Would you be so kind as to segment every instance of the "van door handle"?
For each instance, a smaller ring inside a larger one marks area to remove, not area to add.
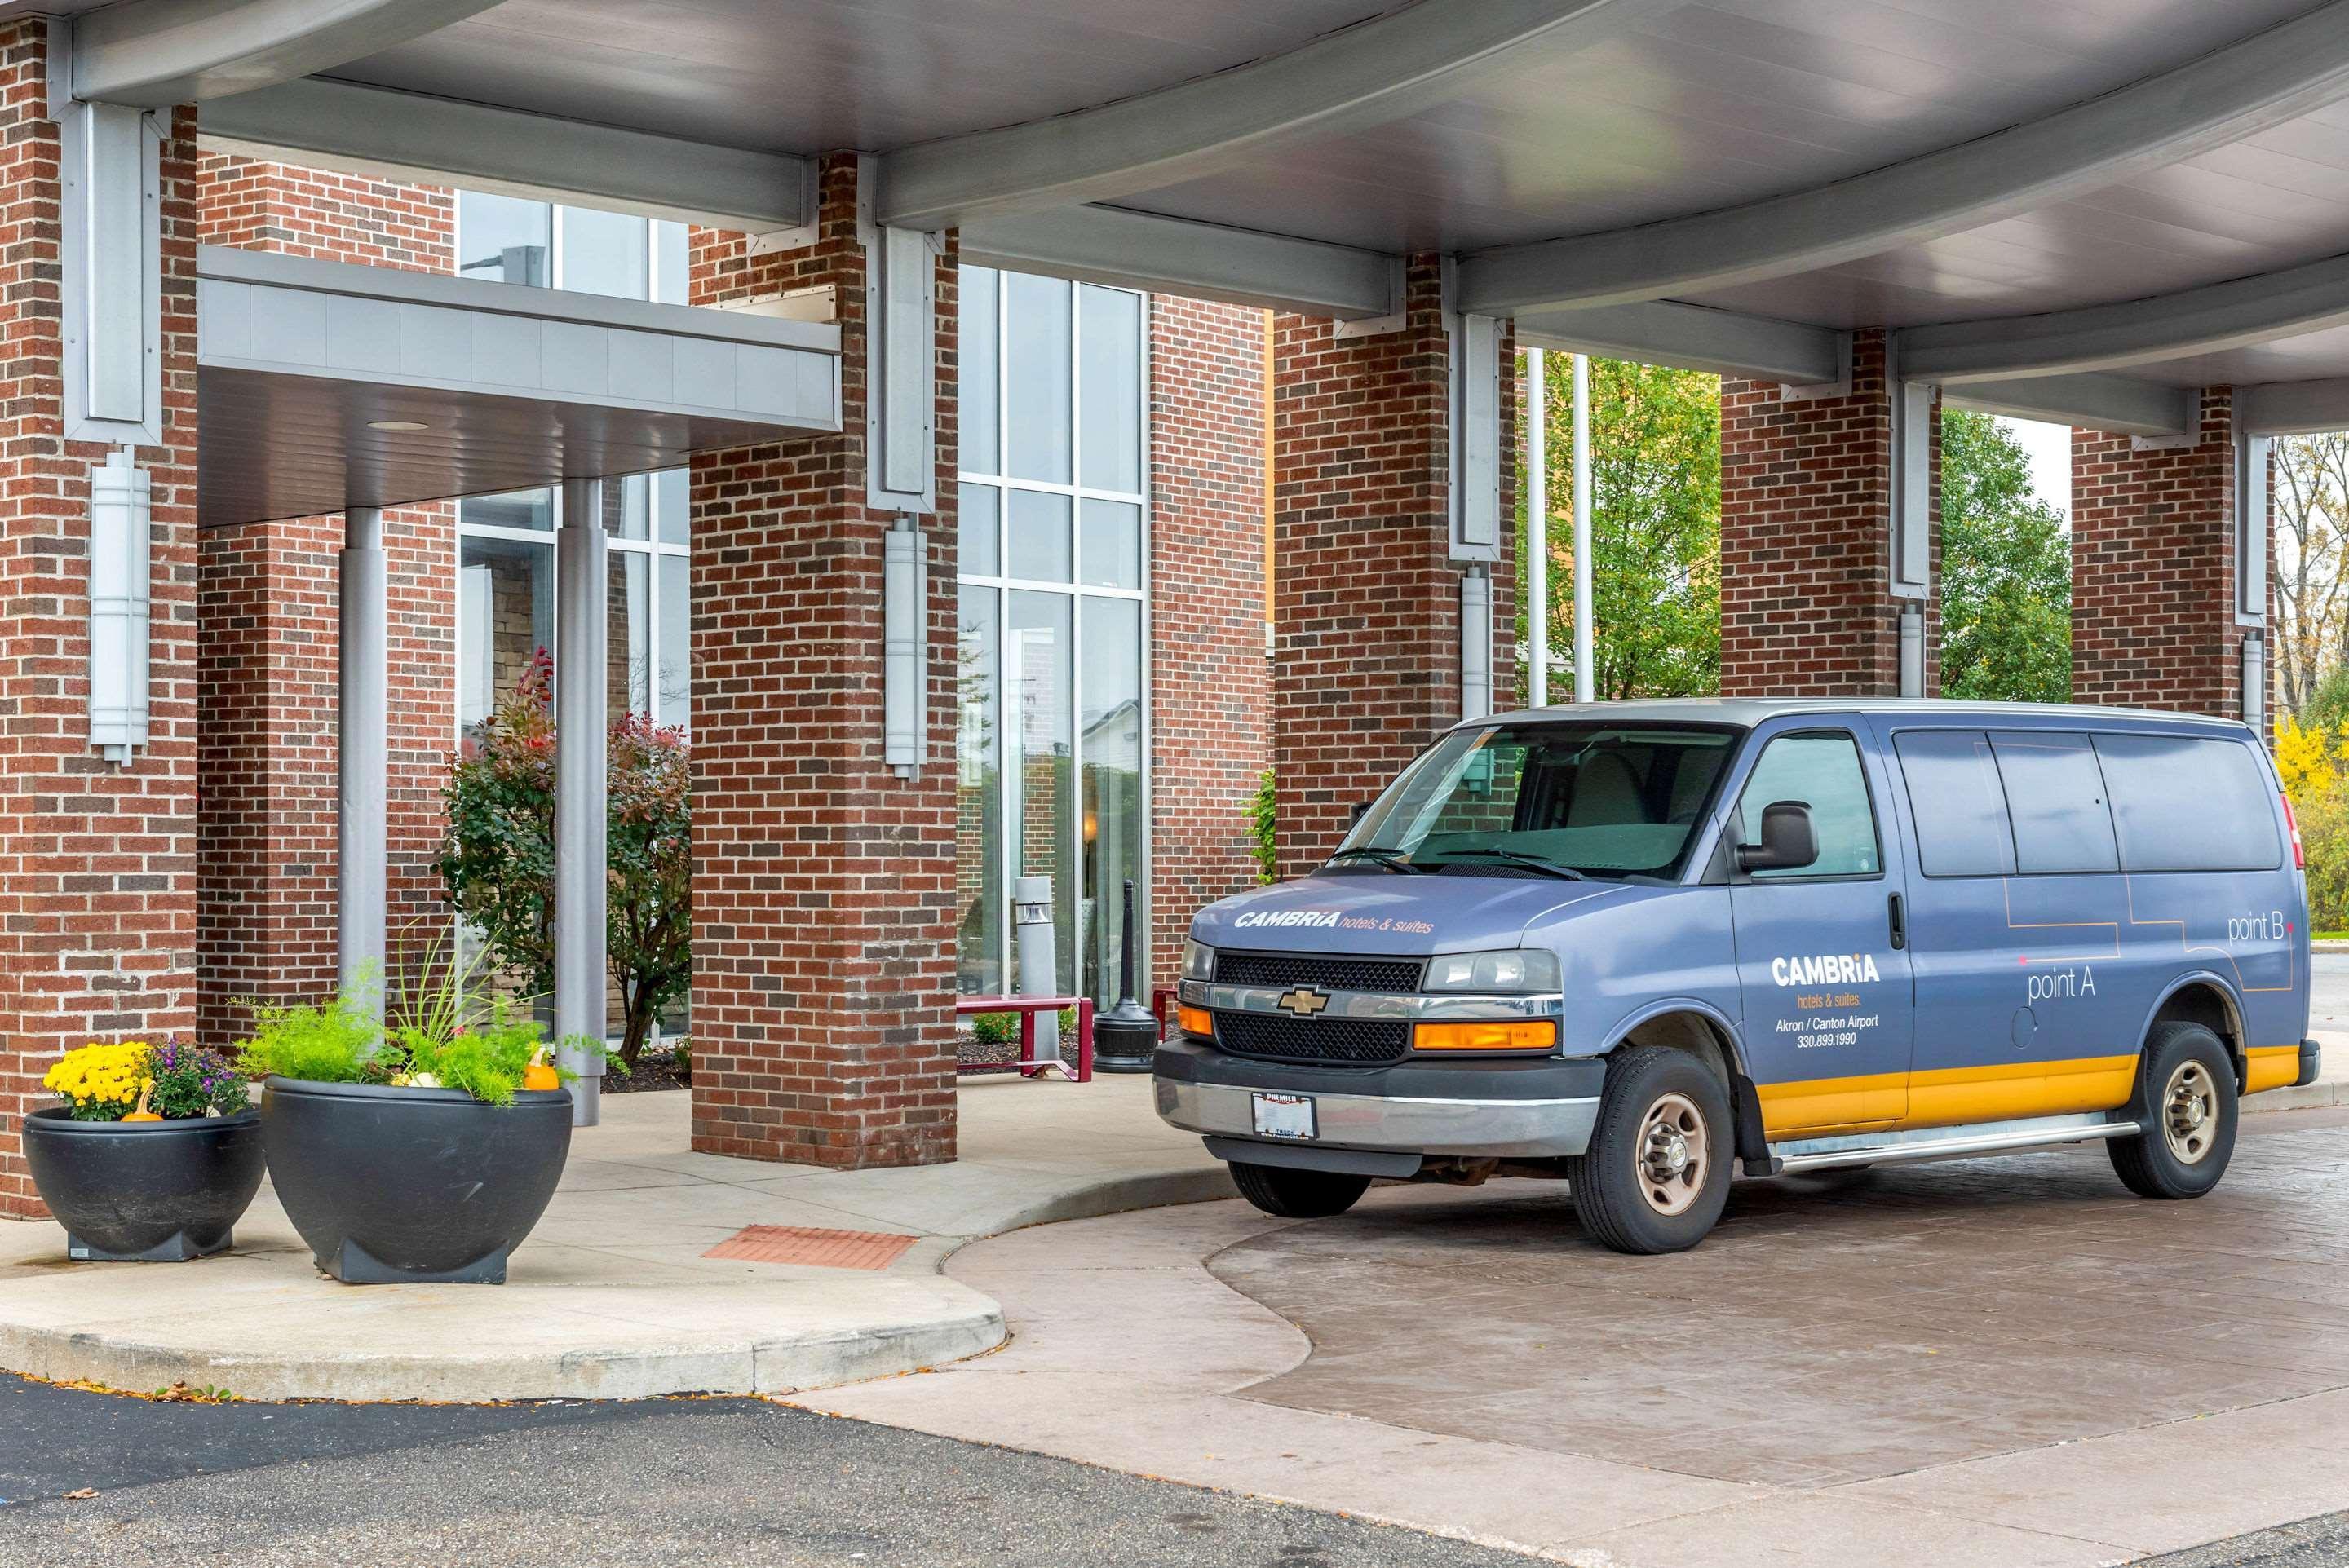
[[[1894,892],[1889,894],[1888,899],[1890,945],[1895,951],[1905,949],[1907,940],[1903,903],[1901,893]]]

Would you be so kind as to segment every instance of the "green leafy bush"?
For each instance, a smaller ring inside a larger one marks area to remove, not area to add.
[[[2349,928],[2349,791],[2333,788],[2297,804],[2296,814],[2304,849],[2310,929],[2314,933]]]
[[[382,1056],[382,1029],[360,997],[347,994],[321,1003],[284,1006],[252,1004],[255,1033],[242,1045],[237,1059],[237,1069],[250,1079],[273,1076],[330,1083],[389,1082],[394,1069]]]
[[[1017,1037],[1016,1016],[1009,1014],[978,1014],[971,1018],[973,1038],[981,1045],[1000,1045],[1008,1043]]]
[[[1272,883],[1278,877],[1277,820],[1277,794],[1275,771],[1268,768],[1262,772],[1257,789],[1250,802],[1249,816],[1252,842],[1251,852],[1257,865],[1259,883]]]

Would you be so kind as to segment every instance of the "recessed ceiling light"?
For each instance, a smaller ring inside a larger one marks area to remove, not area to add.
[[[367,421],[367,428],[374,430],[388,432],[409,432],[426,430],[430,427],[422,421],[394,419],[380,419]]]

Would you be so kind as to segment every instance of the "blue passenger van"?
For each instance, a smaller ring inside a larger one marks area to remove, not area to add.
[[[1717,1221],[1736,1164],[1749,1177],[2101,1140],[2122,1182],[2145,1197],[2192,1198],[2214,1187],[2230,1158],[2240,1096],[2314,1079],[2304,882],[2292,810],[2256,735],[2236,722],[2148,711],[1933,701],[1684,700],[1526,711],[1462,724],[1438,739],[1364,810],[1340,848],[1312,874],[1221,901],[1197,914],[1183,958],[1178,1030],[1155,1056],[1155,1101],[1164,1120],[1202,1134],[1257,1207],[1287,1217],[1341,1212],[1378,1177],[1472,1183],[1497,1174],[1565,1178],[1584,1226],[1610,1248],[1652,1253],[1693,1246]]]

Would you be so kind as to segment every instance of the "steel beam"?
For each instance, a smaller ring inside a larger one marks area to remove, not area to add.
[[[960,230],[960,256],[967,263],[1345,320],[1384,316],[1401,309],[1402,260],[1378,253],[1115,208],[1082,206],[1011,218],[982,217]]]
[[[1845,335],[1831,329],[1701,306],[1659,301],[1585,310],[1540,312],[1516,317],[1516,333],[1520,345],[1710,372],[1759,381],[1802,385],[1836,382],[1845,371]]]
[[[2251,436],[2265,437],[2327,432],[2349,428],[2349,378],[2334,377],[2304,381],[2268,383],[2237,387],[2234,416],[2239,428]]]
[[[1467,82],[1526,43],[1579,49],[1622,31],[1682,0],[1418,0],[1418,4],[1342,28],[1296,49],[1135,97],[1057,117],[909,147],[884,157],[876,214],[884,224],[926,229],[968,225],[980,216],[1076,205],[1177,184],[1298,141],[1392,122],[1459,97]]]
[[[498,0],[129,0],[81,15],[73,23],[75,98],[157,109],[226,97],[309,76],[393,47],[485,11]]]
[[[1915,327],[1895,335],[1904,376],[1945,383],[2112,370],[2245,347],[2349,324],[2349,255],[2338,255],[2301,266],[2136,301],[2024,316]]]
[[[2199,426],[2199,391],[2105,373],[1944,385],[1942,392],[1943,406],[2094,429],[2152,437],[2188,435]]]
[[[1507,314],[1545,306],[1593,305],[1683,295],[1836,265],[2034,210],[2232,143],[2317,108],[2349,92],[2349,0],[2334,2],[2174,69],[2038,119],[1821,187],[1679,219],[1495,250],[1462,261],[1463,308]]]
[[[815,199],[814,166],[807,159],[695,142],[616,128],[339,81],[305,79],[249,92],[204,107],[202,129],[207,144],[329,169],[560,201],[791,241],[791,232],[812,231]]]

